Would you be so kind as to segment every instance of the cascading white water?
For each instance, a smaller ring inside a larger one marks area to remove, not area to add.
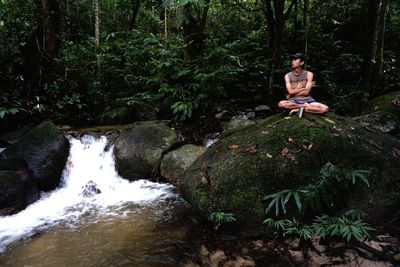
[[[130,182],[118,176],[114,166],[113,147],[106,151],[107,139],[103,137],[97,139],[92,136],[87,135],[79,140],[70,137],[71,146],[70,154],[62,175],[62,185],[53,192],[42,194],[40,199],[16,215],[0,217],[0,252],[4,252],[8,245],[20,239],[25,239],[61,223],[74,227],[84,223],[84,218],[92,216],[125,216],[130,212],[126,205],[134,205],[146,206],[176,196],[171,185],[154,183],[143,180]]]

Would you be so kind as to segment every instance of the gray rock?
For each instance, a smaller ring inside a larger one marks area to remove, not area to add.
[[[170,152],[165,155],[163,159],[160,167],[161,175],[166,178],[169,183],[176,185],[178,181],[183,175],[184,171],[200,156],[205,152],[206,148],[202,146],[198,146],[191,144],[187,144],[176,150]]]
[[[245,116],[234,116],[236,117],[232,117],[228,124],[227,124],[223,127],[225,131],[227,130],[231,130],[233,129],[242,127],[255,124],[255,122],[249,119]]]
[[[20,210],[24,208],[35,201],[39,198],[39,191],[36,185],[31,177],[30,178],[28,167],[25,161],[21,160],[0,160],[0,215],[8,215],[9,213],[13,213]]]
[[[145,123],[147,124],[140,125],[128,131],[121,133],[119,137],[115,139],[114,144],[115,148],[114,151],[116,163],[116,168],[119,174],[124,177],[132,180],[139,179],[149,178],[153,170],[153,169],[161,155],[163,150],[174,142],[177,138],[175,131],[174,131],[164,124],[158,123]]]
[[[69,154],[69,142],[62,133],[58,131],[56,127],[52,122],[46,121],[34,128],[26,134],[16,143],[6,148],[0,155],[0,159],[23,159],[27,164],[32,177],[34,181],[39,187],[40,190],[48,191],[57,187],[60,181],[62,172]]]
[[[399,126],[400,124],[399,119],[395,114],[379,111],[377,111],[372,113],[353,118],[362,125],[366,127],[378,130],[384,133],[386,133],[394,135],[398,133],[399,131]]]

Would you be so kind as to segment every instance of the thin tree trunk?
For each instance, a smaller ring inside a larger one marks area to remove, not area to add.
[[[136,28],[136,21],[138,13],[140,8],[141,2],[141,0],[132,0],[131,3],[132,9],[132,13],[130,19],[129,31],[135,28]]]
[[[164,35],[165,41],[168,41],[168,14],[167,6],[165,4],[164,11]]]
[[[383,76],[383,58],[384,44],[385,26],[386,18],[389,8],[390,0],[368,0],[368,20],[370,24],[368,28],[368,35],[370,39],[364,59],[364,72],[362,85],[370,94],[370,96],[377,96],[382,86]]]
[[[60,50],[61,42],[61,14],[58,1],[53,0],[42,0],[42,11],[43,9],[42,16],[43,20],[42,25],[43,25],[42,29],[43,31],[42,38],[42,52],[49,56],[53,58],[58,58]]]
[[[307,54],[308,52],[308,32],[309,30],[307,21],[308,13],[308,0],[304,0],[303,15],[303,20],[304,38],[304,53]]]
[[[289,15],[292,11],[296,3],[296,0],[292,0],[285,12],[285,0],[266,0],[264,8],[264,14],[266,18],[267,24],[267,38],[268,52],[267,56],[270,62],[269,67],[268,87],[272,88],[274,81],[274,76],[277,68],[281,67],[282,64],[281,51],[283,32],[284,27]]]
[[[58,59],[60,53],[61,41],[61,14],[58,0],[37,0],[36,2],[38,14],[37,23],[37,27],[21,49],[22,56],[24,59],[23,68],[22,72],[26,82],[26,96],[29,97],[31,95],[40,87],[42,79],[46,72],[42,72],[43,69],[54,69],[56,60]]]
[[[99,46],[100,44],[100,16],[99,18],[100,13],[99,0],[93,0],[94,7],[95,23],[95,35],[96,45]]]

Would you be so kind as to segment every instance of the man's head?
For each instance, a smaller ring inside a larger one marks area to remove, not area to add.
[[[292,68],[295,69],[299,67],[303,68],[305,63],[305,54],[301,52],[297,52],[296,54],[292,55]]]

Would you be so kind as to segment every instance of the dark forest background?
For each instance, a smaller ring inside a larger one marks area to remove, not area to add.
[[[316,84],[312,94],[320,101],[329,104],[334,112],[344,115],[356,114],[374,97],[399,89],[400,30],[400,2],[385,0],[322,0],[140,0],[0,0],[0,120],[2,132],[47,119],[60,123],[76,125],[96,124],[96,115],[119,104],[147,103],[160,109],[166,102],[176,120],[185,121],[200,121],[215,113],[215,109],[232,105],[232,99],[255,97],[274,108],[278,100],[284,97],[283,75],[290,70],[290,55],[299,51],[307,53],[307,69],[314,72]]]

